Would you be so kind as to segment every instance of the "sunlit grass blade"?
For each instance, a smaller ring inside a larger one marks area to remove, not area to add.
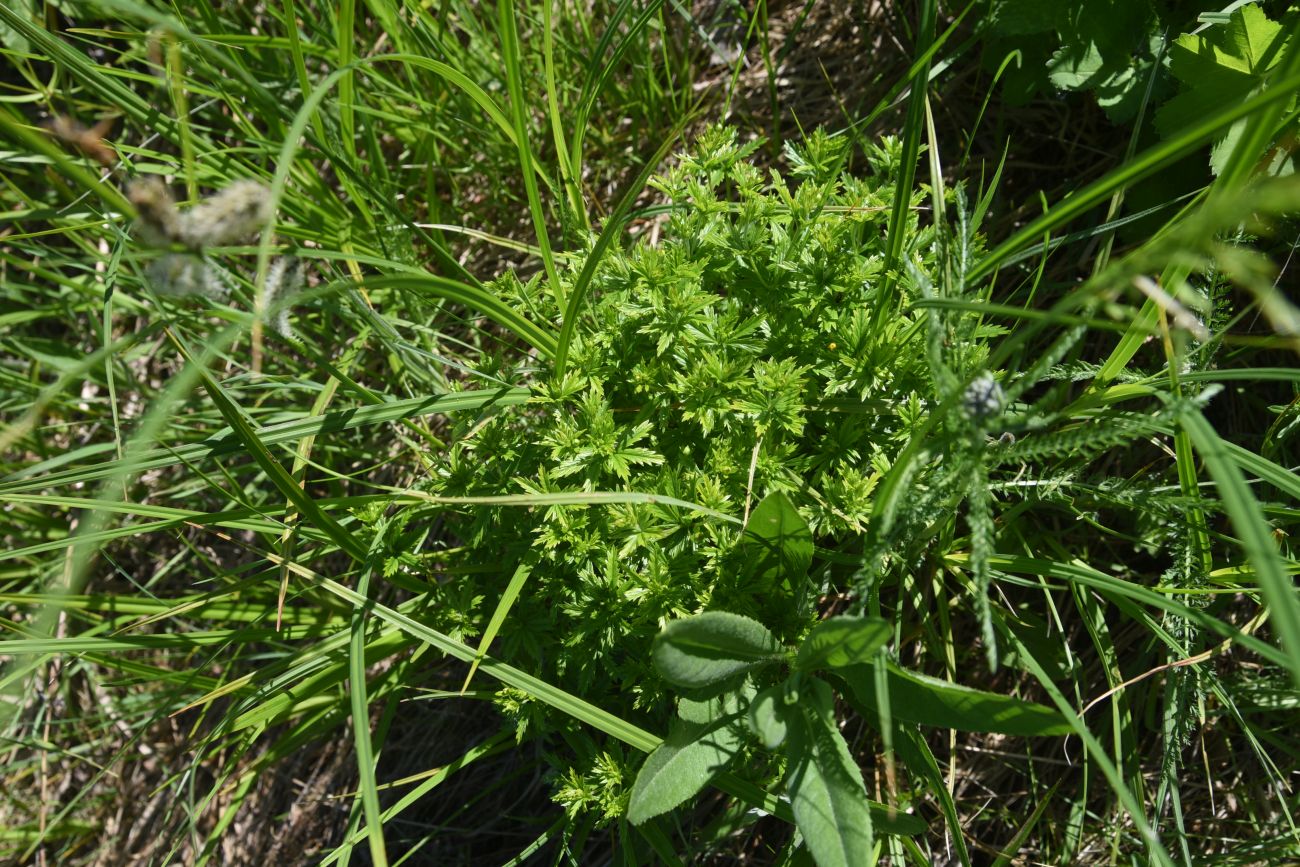
[[[1273,628],[1285,652],[1281,662],[1290,672],[1296,684],[1300,686],[1300,597],[1269,533],[1269,523],[1261,511],[1257,501],[1219,436],[1198,410],[1188,410],[1180,415],[1181,424],[1204,461],[1255,574],[1255,578],[1268,604]]]
[[[1002,631],[1005,640],[1014,645],[1029,670],[1038,680],[1049,697],[1081,739],[1090,756],[1105,776],[1113,792],[1134,824],[1142,842],[1154,863],[1166,867],[1173,867],[1173,861],[1153,829],[1143,806],[1129,789],[1112,760],[1081,717],[1077,715],[1066,697],[1051,679],[1048,673],[1029,650],[1011,630],[1007,629]]]
[[[216,405],[236,436],[279,491],[289,499],[304,517],[325,534],[343,551],[359,562],[365,561],[366,549],[356,538],[329,515],[309,496],[278,460],[272,455],[237,405],[226,395],[224,390],[207,370],[200,368],[199,375],[209,396]],[[188,351],[177,341],[177,349],[188,359]]]
[[[371,733],[369,703],[367,696],[367,673],[366,656],[368,603],[353,608],[348,655],[348,686],[362,808],[369,850],[376,867],[387,867],[388,862],[375,774],[375,758]],[[376,535],[358,581],[356,593],[363,598],[367,597],[375,559],[382,549],[384,533],[381,529]]]
[[[895,305],[892,293],[908,233],[903,230],[910,216],[913,186],[921,145],[925,136],[925,122],[930,64],[929,60],[924,60],[911,79],[911,94],[903,130],[903,140],[900,166],[891,207],[884,264],[885,281],[878,300],[877,318],[891,315]],[[917,45],[914,49],[924,59],[935,37],[937,6],[935,0],[924,0],[918,7]]]
[[[607,219],[595,244],[587,256],[584,266],[575,280],[565,306],[554,360],[556,376],[561,378],[566,370],[569,349],[577,327],[577,320],[596,269],[606,251],[623,232],[624,224],[633,205],[650,177],[675,143],[686,122],[684,117],[648,159],[614,210]]]
[[[1066,563],[1038,558],[1002,555],[990,557],[990,566],[1008,572],[1052,577],[1081,584],[1109,596],[1132,600],[1181,617],[1241,645],[1262,657],[1290,670],[1296,661],[1285,652],[1232,626],[1200,609],[1187,606],[1146,588],[1105,574],[1080,564]],[[964,556],[948,555],[953,562],[964,563]]]
[[[537,245],[541,251],[543,264],[557,306],[563,309],[565,305],[565,293],[552,253],[547,217],[542,205],[534,171],[535,161],[529,142],[529,111],[519,56],[519,42],[513,2],[498,3],[498,25],[502,42],[502,61],[510,102],[511,115],[519,154],[520,168],[535,232]]]
[[[255,429],[256,438],[266,446],[295,441],[308,436],[317,436],[433,414],[516,406],[527,402],[532,395],[528,389],[515,388],[487,391],[468,391],[386,402],[369,406],[333,412]],[[34,465],[8,477],[0,484],[0,493],[19,493],[113,477],[127,471],[143,471],[239,453],[244,449],[245,441],[233,428],[230,433],[219,433],[201,443],[145,452],[137,457],[40,475],[41,465]]]
[[[502,731],[466,751],[463,755],[432,772],[415,787],[382,812],[381,817],[383,823],[387,824],[421,800],[455,774],[474,764],[478,760],[503,752],[512,746],[510,732]],[[365,831],[357,831],[320,862],[320,867],[328,867],[344,858],[345,846],[358,844]]]
[[[590,222],[580,186],[580,179],[575,175],[567,138],[564,131],[564,118],[560,105],[554,51],[553,0],[542,0],[543,63],[546,86],[548,115],[559,168],[560,180],[568,200],[568,208],[584,229],[590,230]],[[539,245],[539,256],[542,251]]]
[[[479,664],[480,659],[486,654],[504,622],[532,571],[534,564],[526,561],[518,566],[497,603],[479,642],[478,655],[471,664],[461,689],[462,694],[467,691]]]
[[[448,278],[431,275],[402,275],[367,278],[360,286],[369,289],[380,289],[389,288],[415,291],[429,294],[455,301],[482,313],[518,336],[545,356],[550,357],[555,356],[558,338],[547,326],[535,324],[486,290]]]

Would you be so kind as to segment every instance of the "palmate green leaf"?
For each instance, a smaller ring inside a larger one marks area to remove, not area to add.
[[[793,588],[798,578],[806,574],[812,562],[814,546],[810,529],[783,491],[777,491],[765,497],[751,514],[740,544],[748,563],[752,564],[748,569],[755,593],[768,592],[785,581]]]
[[[1192,126],[1181,128],[1175,136],[1143,152],[1093,183],[1072,193],[983,256],[968,273],[968,283],[974,283],[1003,267],[1012,256],[1057,228],[1074,220],[1121,189],[1126,189],[1216,137],[1235,122],[1278,103],[1285,105],[1294,97],[1295,89],[1300,86],[1300,73],[1288,73],[1273,80],[1262,91],[1244,99],[1223,104],[1210,114],[1202,112]]]
[[[1013,697],[973,689],[909,671],[889,662],[887,672],[890,710],[893,717],[901,721],[961,730],[990,732],[1026,736],[1052,736],[1070,733],[1070,726],[1058,712],[1045,706]],[[841,669],[839,673],[848,687],[848,693],[861,708],[865,719],[875,719],[877,704],[874,682],[874,664],[867,664]]]
[[[1157,129],[1167,135],[1198,120],[1207,105],[1222,105],[1242,100],[1261,84],[1282,58],[1291,28],[1270,20],[1255,3],[1233,11],[1227,25],[1210,28],[1206,35],[1184,34],[1169,49],[1170,73],[1182,82],[1183,90],[1161,109],[1155,118]],[[1240,121],[1216,144],[1211,156],[1211,166],[1216,175],[1221,173],[1231,156],[1235,140],[1241,135],[1243,125]]]
[[[808,680],[801,694],[800,712],[791,716],[797,722],[790,728],[787,749],[790,765],[786,784],[798,828],[803,835],[808,849],[819,867],[866,867],[873,862],[873,827],[862,776],[835,722],[833,693],[826,682],[813,678]]]
[[[631,793],[627,817],[633,824],[639,824],[676,807],[695,795],[734,758],[741,745],[735,725],[738,715],[730,715],[708,725],[675,719],[663,743],[651,753],[638,774]]]
[[[1281,58],[1282,48],[1288,35],[1282,25],[1273,21],[1254,3],[1232,11],[1228,25],[1212,27],[1203,35],[1189,33],[1179,36],[1169,48],[1169,71],[1183,84],[1183,91],[1161,109],[1156,118],[1157,128],[1166,133],[1175,131],[1199,118],[1206,105],[1219,105],[1230,99],[1244,97],[1261,82],[1264,74]]]
[[[781,652],[780,646],[767,628],[752,619],[733,613],[714,611],[668,623],[655,639],[652,655],[654,665],[663,678],[674,685],[687,688],[707,687],[744,673],[775,660]]]
[[[793,666],[797,671],[810,671],[826,668],[840,668],[853,665],[870,663],[876,651],[890,639],[892,630],[888,622],[876,617],[840,616],[818,623],[801,645]]]

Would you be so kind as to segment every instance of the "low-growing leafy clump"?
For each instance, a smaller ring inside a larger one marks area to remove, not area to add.
[[[433,863],[1074,864],[1289,863],[1297,857],[1294,715],[1300,681],[1300,598],[1295,593],[1297,310],[1285,290],[1299,179],[1290,178],[1300,51],[1285,4],[1201,3],[997,0],[966,13],[937,4],[752,4],[729,87],[707,59],[713,11],[676,3],[196,4],[201,36],[169,7],[65,2],[40,11],[0,2],[0,51],[15,68],[0,125],[9,149],[0,210],[0,731],[6,746],[0,861],[19,863],[356,863]],[[771,136],[816,116],[846,127],[795,145],[712,127],[646,190],[646,180],[701,116],[755,124],[742,90],[767,85]],[[995,66],[1014,48],[1039,95],[1027,111],[995,106],[962,33],[972,22]],[[1057,129],[1057,89],[1094,91],[1117,123],[1147,118],[1129,141],[1109,126]],[[871,33],[862,64],[821,49]],[[1170,173],[1190,195],[1139,204]],[[837,96],[829,114],[807,88],[810,72]],[[1207,188],[1186,165],[1214,155]],[[1047,177],[1060,189],[1025,197]]]
[[[834,594],[850,587],[880,476],[951,383],[934,383],[926,348],[935,324],[919,311],[900,311],[886,287],[924,285],[938,268],[940,237],[919,218],[928,191],[912,195],[900,268],[887,274],[886,232],[901,153],[897,139],[867,147],[872,174],[863,180],[840,173],[849,140],[818,133],[788,152],[793,180],[762,172],[747,160],[757,144],[741,145],[731,130],[714,128],[653,185],[670,207],[655,244],[644,241],[600,261],[566,371],[536,386],[533,412],[491,418],[454,443],[428,491],[443,498],[629,491],[653,495],[651,503],[541,507],[532,514],[485,504],[456,528],[471,558],[527,579],[495,653],[542,673],[601,707],[621,707],[661,731],[675,704],[650,664],[650,643],[665,621],[706,609],[753,617],[783,641],[795,642],[813,626]],[[763,546],[742,525],[775,495],[786,502],[788,531],[802,525],[808,546],[790,562],[789,548]],[[509,276],[495,288],[541,321],[561,318],[543,281],[521,284]],[[1001,389],[986,373],[975,382],[963,419],[999,413]],[[978,370],[986,351],[978,338],[953,346],[951,357],[963,370]],[[476,576],[473,593],[495,597]],[[812,538],[825,549],[814,563]]]

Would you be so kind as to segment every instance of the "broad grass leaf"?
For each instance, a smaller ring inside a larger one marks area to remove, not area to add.
[[[739,740],[733,724],[737,718],[734,714],[708,726],[675,719],[666,738],[649,756],[638,774],[631,793],[627,818],[634,824],[639,824],[676,807],[695,795],[732,760],[739,748]]]
[[[895,720],[967,731],[993,732],[1023,736],[1052,736],[1066,734],[1073,730],[1057,710],[1010,696],[977,690],[906,670],[889,662],[887,676],[890,694],[890,711]],[[864,717],[872,720],[877,709],[872,664],[840,669],[851,695],[862,708]]]
[[[877,650],[888,641],[892,633],[890,625],[880,618],[845,615],[819,622],[800,647],[793,667],[800,672],[828,668],[839,668],[852,665],[871,662]]]
[[[695,616],[668,623],[655,639],[652,657],[655,667],[664,679],[678,686],[688,688],[703,688],[735,676],[772,661],[780,652],[780,647],[770,632],[760,623],[744,616],[726,612],[706,612]]]
[[[862,776],[835,722],[833,693],[826,683],[815,678],[809,680],[803,692],[796,724],[790,728],[787,751],[790,762],[787,787],[797,825],[818,867],[867,867],[871,862],[873,846],[873,827]]]

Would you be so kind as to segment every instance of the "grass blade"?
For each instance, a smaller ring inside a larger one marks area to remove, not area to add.
[[[1288,668],[1296,684],[1300,686],[1300,597],[1270,535],[1269,524],[1241,473],[1219,436],[1198,410],[1189,410],[1180,415],[1180,422],[1203,459],[1238,535],[1269,608],[1274,629],[1282,646],[1287,651],[1282,664]]]

